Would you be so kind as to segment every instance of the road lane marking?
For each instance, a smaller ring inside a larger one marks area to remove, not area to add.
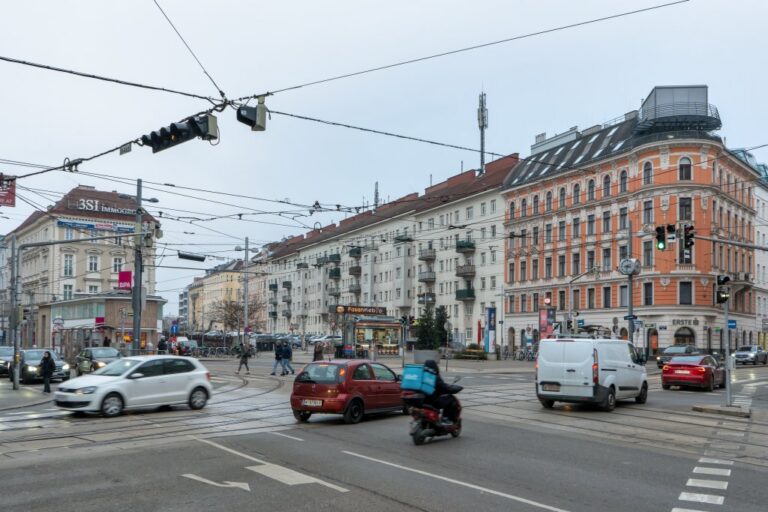
[[[692,509],[682,508],[674,507],[671,512],[704,512],[704,511],[697,509]]]
[[[693,487],[698,487],[714,489],[722,490],[726,490],[728,486],[728,482],[726,481],[709,480],[695,479],[689,479],[686,485]]]
[[[304,440],[300,438],[277,432],[271,431],[273,432],[269,432],[270,434],[288,438],[294,440],[303,442]]]
[[[715,464],[728,465],[732,466],[734,461],[719,459],[705,457],[701,457],[698,462],[700,463],[707,464]]]
[[[564,509],[554,507],[513,495],[461,481],[424,471],[377,459],[353,452],[347,451],[341,451],[343,453],[366,460],[379,463],[385,465],[424,476],[451,483],[483,492],[523,503],[554,512],[569,512]]]
[[[218,487],[227,488],[239,488],[247,492],[250,492],[250,488],[249,484],[242,482],[237,482],[223,481],[223,483],[215,482],[193,474],[183,474],[180,476],[198,481],[204,483]]]
[[[731,475],[731,470],[729,469],[712,468],[704,467],[696,467],[693,469],[693,473],[703,474],[717,476],[723,476],[727,477]]]
[[[715,495],[682,492],[680,495],[679,500],[686,501],[690,501],[700,503],[714,504],[718,505],[722,505],[724,501],[724,497]]]

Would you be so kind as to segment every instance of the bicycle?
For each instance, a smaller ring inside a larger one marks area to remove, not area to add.
[[[510,354],[510,352],[508,346],[505,345],[503,348],[502,355],[504,360],[506,360],[509,358]]]

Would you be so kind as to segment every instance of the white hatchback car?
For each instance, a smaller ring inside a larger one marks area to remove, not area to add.
[[[54,395],[54,403],[58,408],[82,412],[99,412],[106,417],[118,416],[124,409],[147,408],[170,405],[187,404],[193,409],[200,409],[205,406],[212,393],[209,372],[200,362],[193,358],[164,355],[121,358],[86,376],[75,378],[59,386]]]

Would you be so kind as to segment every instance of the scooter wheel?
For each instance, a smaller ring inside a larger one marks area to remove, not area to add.
[[[450,432],[451,436],[455,438],[459,437],[461,433],[462,426],[461,419],[458,419],[456,424],[456,428]]]
[[[421,428],[420,428],[411,434],[413,442],[416,446],[420,446],[424,444],[426,439]]]

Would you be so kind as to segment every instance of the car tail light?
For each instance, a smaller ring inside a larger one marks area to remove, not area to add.
[[[209,382],[211,379],[211,377],[210,372],[206,372],[206,378]]]
[[[664,366],[663,364],[662,371],[664,372],[669,370],[670,368],[671,367],[667,364],[665,364]]]
[[[596,349],[593,349],[593,362],[592,369],[593,383],[595,384],[599,384],[599,373],[598,354]]]
[[[695,370],[696,371],[700,373],[704,373],[708,370],[705,367],[701,366],[697,366]]]

